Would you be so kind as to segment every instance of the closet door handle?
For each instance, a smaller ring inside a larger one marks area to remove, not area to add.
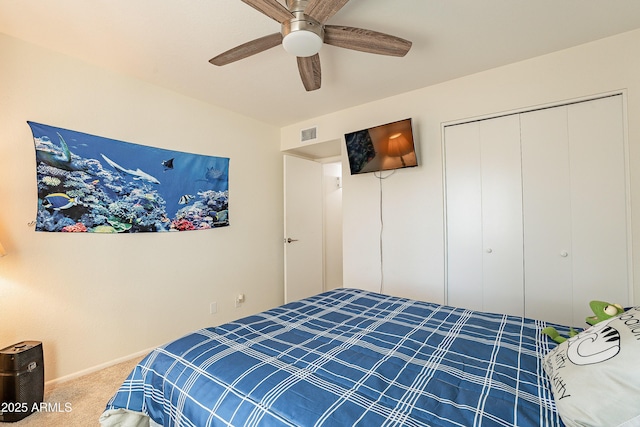
[[[568,252],[566,251],[561,251],[560,254],[561,257],[568,257]]]
[[[490,253],[488,254],[492,253],[492,248],[487,248],[486,251],[486,253]]]

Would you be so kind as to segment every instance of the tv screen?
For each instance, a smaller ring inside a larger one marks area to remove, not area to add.
[[[398,169],[417,166],[417,156],[415,150],[411,118],[345,134],[345,140],[351,175],[363,173]]]

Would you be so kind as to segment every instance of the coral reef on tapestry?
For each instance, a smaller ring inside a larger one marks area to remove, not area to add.
[[[229,225],[228,202],[228,180],[229,158],[199,155],[144,146],[105,138],[28,121],[33,134],[36,154],[38,205],[36,224],[36,231],[61,232],[125,233],[200,230]]]

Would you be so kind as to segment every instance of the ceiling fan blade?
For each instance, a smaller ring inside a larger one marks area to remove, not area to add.
[[[412,45],[412,42],[393,36],[375,31],[351,27],[342,26],[326,25],[325,32],[324,43],[335,46],[359,51],[377,54],[402,57],[406,55]]]
[[[349,0],[310,0],[305,9],[305,13],[315,19],[321,23],[324,23],[342,8]]]
[[[283,22],[293,18],[294,16],[289,10],[276,0],[241,0],[245,3],[269,17],[275,20],[280,23],[284,23]]]
[[[281,44],[282,40],[282,33],[275,33],[248,42],[231,49],[209,60],[212,65],[222,66],[239,60],[261,52]]]
[[[298,66],[301,78],[304,86],[307,91],[311,91],[319,89],[321,85],[321,74],[320,59],[318,53],[310,57],[297,57]]]

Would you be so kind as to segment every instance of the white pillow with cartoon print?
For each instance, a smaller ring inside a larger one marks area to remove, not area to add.
[[[562,343],[544,357],[544,368],[550,380],[557,408],[564,423],[569,427],[625,427],[640,426],[640,307],[635,307],[618,316],[595,325]]]

